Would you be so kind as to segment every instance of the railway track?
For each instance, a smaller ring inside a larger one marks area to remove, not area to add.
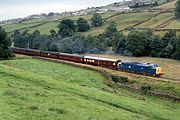
[[[116,71],[118,70],[114,70],[102,67],[89,65],[85,64],[72,62],[68,61],[60,60],[51,58],[41,57],[33,57],[33,58],[46,60],[51,61],[62,63],[70,64],[73,65],[81,67],[87,67],[92,69],[96,69],[99,70],[104,71],[111,74],[114,72],[118,72]],[[118,71],[119,72],[118,74],[122,76],[121,73],[125,73],[133,76],[134,77],[140,77],[144,78],[143,77],[155,80],[166,82],[176,83],[180,84],[180,81],[177,80],[164,77],[156,78],[158,77],[144,76],[140,75],[131,73],[121,72],[123,71]]]

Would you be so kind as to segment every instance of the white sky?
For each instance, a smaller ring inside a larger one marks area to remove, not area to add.
[[[105,5],[116,2],[120,2],[122,0],[0,0],[0,21],[2,20],[14,18],[25,17],[29,15],[36,14],[53,12],[57,12],[72,11],[77,10],[84,9],[88,7],[93,7]]]

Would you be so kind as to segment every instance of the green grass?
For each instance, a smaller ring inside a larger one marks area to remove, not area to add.
[[[172,13],[164,13],[159,15],[155,17],[154,17],[150,20],[144,23],[137,26],[137,28],[149,28],[153,29],[157,27],[159,25],[167,21],[174,16]]]
[[[38,30],[42,33],[40,34],[43,34],[49,35],[50,34],[50,30],[56,30],[54,31],[58,32],[58,26],[60,22],[58,21],[52,21],[47,23],[46,23],[42,25],[32,28],[29,28],[29,32],[32,33],[36,30]]]
[[[39,19],[35,20],[31,20],[20,23],[14,24],[9,24],[2,27],[8,32],[12,32],[18,29],[26,29],[32,26],[34,26],[42,23],[47,21],[47,19]]]
[[[180,29],[180,20],[174,20],[171,22],[172,23],[167,26],[166,27],[166,28],[171,29]]]
[[[13,119],[21,120],[34,119],[32,120],[47,119],[45,120],[64,119],[72,120],[77,119],[84,119],[89,120],[94,119],[113,120],[126,119],[133,120],[138,119],[147,120],[145,119],[172,120],[178,120],[180,117],[179,113],[180,111],[180,105],[177,103],[156,98],[143,96],[120,89],[112,93],[107,91],[113,91],[113,89],[108,87],[105,83],[106,79],[98,73],[92,71],[66,65],[50,62],[32,59],[17,59],[19,60],[4,61],[0,61],[0,113],[1,119],[6,120],[15,120]],[[144,97],[144,100],[140,99]]]
[[[52,21],[50,22],[49,22],[45,24],[41,25],[37,27],[31,28],[29,29],[31,33],[36,30],[38,30],[42,33],[40,34],[45,34],[49,35],[51,33],[49,31],[53,29],[54,30],[57,32],[58,32],[58,26],[60,22],[61,21]],[[91,23],[91,19],[92,15],[88,15],[84,16],[77,16],[69,17],[69,19],[73,20],[75,23],[77,19],[81,17],[85,19],[89,22],[90,25]],[[106,14],[102,14],[102,18],[105,19],[115,14],[108,13]]]
[[[107,20],[102,26],[98,27],[94,27],[89,31],[84,34],[86,35],[90,34],[92,35],[96,35],[104,32],[104,31],[107,27],[111,21],[115,21],[117,24],[117,28],[118,30],[122,30],[127,27],[131,26],[135,24],[145,20],[151,17],[157,13],[147,13],[143,12],[141,13],[133,13],[121,14],[117,16],[113,17],[112,18]]]
[[[155,7],[155,8],[168,9],[175,8],[175,6],[176,0],[175,1],[169,2],[165,4],[163,4],[159,6]]]
[[[54,30],[58,31],[58,26],[60,22],[61,17],[56,17],[58,18],[44,18],[35,20],[31,20],[20,23],[15,24],[11,24],[3,26],[4,29],[8,32],[12,32],[18,29],[22,29],[23,30],[28,29],[30,32],[31,33],[36,30],[38,30],[42,33],[40,34],[48,34],[46,35],[50,34],[49,31],[53,29]],[[85,19],[90,23],[90,22],[92,15],[88,15],[84,16],[73,16],[68,19],[71,19],[75,21],[80,17],[84,18]],[[115,14],[111,13],[108,13],[106,14],[102,14],[102,18],[105,19]],[[33,27],[34,26],[36,27]]]

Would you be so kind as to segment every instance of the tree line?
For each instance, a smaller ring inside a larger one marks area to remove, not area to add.
[[[69,53],[101,53],[106,52],[111,47],[113,51],[116,55],[117,54],[129,56],[147,56],[167,58],[180,59],[180,36],[176,35],[175,31],[169,31],[161,37],[154,34],[151,30],[143,31],[135,31],[137,30],[132,31],[127,35],[120,33],[117,29],[117,25],[113,20],[109,25],[102,34],[94,36],[88,35],[90,36],[84,36],[78,33],[75,29],[76,29],[75,25],[73,20],[68,19],[64,19],[66,20],[61,21],[59,25],[59,31],[57,32],[53,30],[50,31],[50,35],[42,35],[37,30],[32,33],[30,33],[26,30],[22,32],[17,31],[16,30],[12,36],[14,42],[14,46],[23,48],[36,49],[51,51]],[[68,34],[64,31],[68,30]]]

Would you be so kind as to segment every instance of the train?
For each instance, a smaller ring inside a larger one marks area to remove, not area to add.
[[[162,68],[160,67],[156,64],[148,63],[132,62],[128,62],[117,59],[113,59],[97,57],[88,56],[75,54],[71,54],[55,52],[45,51],[30,49],[20,48],[14,47],[10,49],[16,54],[19,54],[31,56],[43,57],[56,59],[73,62],[79,63],[86,64],[90,65],[103,67],[115,70],[118,70],[130,73],[138,74],[147,76],[160,77],[163,75]]]

